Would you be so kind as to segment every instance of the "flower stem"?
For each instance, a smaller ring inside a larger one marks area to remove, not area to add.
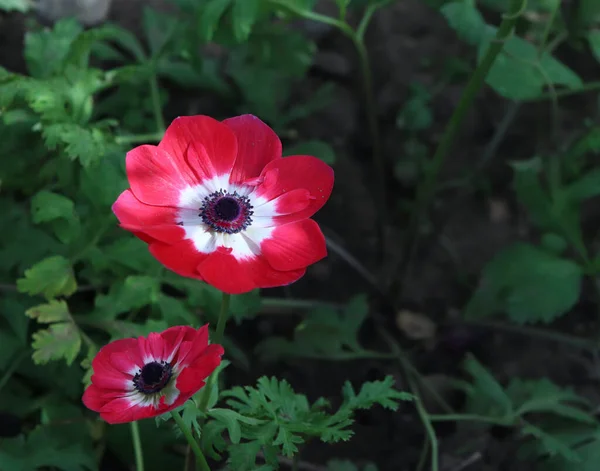
[[[450,421],[454,422],[463,421],[479,422],[488,424],[492,425],[509,426],[513,425],[513,422],[509,420],[489,417],[473,414],[441,414],[443,415],[430,414],[428,419],[432,422],[445,422]]]
[[[505,42],[511,34],[516,23],[520,16],[518,15],[525,0],[511,0],[509,12],[504,18],[498,29],[495,37],[491,42],[489,48],[468,82],[457,107],[452,115],[426,172],[419,199],[420,209],[424,208],[429,202],[443,163],[456,137],[461,125],[477,94],[481,88],[487,75],[498,55],[502,51]]]
[[[136,471],[144,471],[144,465],[142,447],[140,435],[138,421],[134,421],[130,423],[131,430],[131,434],[133,443],[135,459]]]
[[[156,142],[161,141],[164,135],[164,132],[158,132],[154,133],[118,136],[114,137],[117,144],[131,144],[152,142]]]
[[[220,311],[217,326],[215,335],[212,343],[220,344],[223,338],[228,316],[231,295],[223,292]]]
[[[152,75],[154,76],[150,79],[150,87],[152,107],[156,125],[157,131],[164,133],[166,128],[162,110],[159,91],[158,82],[156,75]]]
[[[269,0],[273,4],[279,6],[305,19],[329,25],[336,28],[350,39],[354,45],[358,55],[364,89],[365,109],[371,139],[372,151],[378,187],[377,196],[380,207],[379,221],[380,219],[379,236],[383,242],[385,222],[387,215],[385,207],[386,198],[385,185],[385,167],[380,144],[376,105],[373,91],[371,70],[369,62],[368,52],[365,46],[364,37],[366,30],[375,11],[388,3],[387,1],[379,2],[368,6],[356,30],[351,27],[344,19],[337,19],[295,6],[293,3],[280,0]]]
[[[418,235],[421,222],[434,195],[438,177],[444,162],[456,138],[463,121],[475,98],[498,55],[502,51],[505,42],[512,33],[523,9],[526,0],[510,0],[509,10],[503,19],[483,58],[469,79],[458,105],[454,111],[431,160],[426,166],[422,183],[418,186],[416,199],[411,216],[408,230],[409,238],[403,264],[404,274],[398,273],[390,290],[391,293],[405,285],[404,278],[409,275],[411,262],[414,257],[419,239]]]
[[[186,426],[178,412],[174,411],[171,411],[171,415],[174,420],[184,435],[189,444],[197,459],[197,464],[199,468],[203,471],[210,471],[210,467],[205,457],[196,440],[189,429]]]
[[[350,37],[357,51],[363,82],[363,89],[365,104],[365,110],[371,139],[373,160],[377,177],[377,190],[380,208],[381,228],[385,227],[385,220],[387,213],[385,205],[386,199],[386,190],[385,186],[386,180],[385,166],[381,150],[376,106],[373,88],[373,82],[368,53],[364,42],[362,38],[362,34],[358,34],[353,31]],[[384,238],[383,233],[379,237]]]
[[[223,338],[228,316],[231,295],[226,293],[222,293],[222,301],[215,335],[213,336],[211,344],[221,344]],[[200,398],[198,407],[200,411],[205,412],[207,410],[213,385],[216,380],[217,372],[213,372],[208,378],[204,387]]]

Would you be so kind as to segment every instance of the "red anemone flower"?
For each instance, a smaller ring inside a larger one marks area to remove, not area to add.
[[[93,374],[91,378],[92,384],[84,391],[83,402],[87,408],[100,413],[104,420],[111,424],[124,423],[157,416],[179,407],[195,393],[203,387],[206,379],[220,363],[224,352],[222,346],[215,344],[208,345],[208,327],[206,325],[198,329],[186,326],[172,327],[160,333],[152,333],[147,337],[132,338],[117,340],[102,347],[92,362]]]
[[[307,267],[326,256],[325,239],[317,223],[309,218],[324,205],[331,193],[334,179],[331,167],[313,156],[291,156],[283,158],[281,142],[273,130],[255,116],[244,115],[220,122],[206,116],[179,117],[172,122],[158,146],[142,145],[130,151],[126,158],[126,171],[131,188],[124,191],[113,205],[113,210],[123,227],[148,243],[150,252],[165,266],[180,275],[199,279],[227,293],[236,294],[259,288],[287,285],[302,277]]]

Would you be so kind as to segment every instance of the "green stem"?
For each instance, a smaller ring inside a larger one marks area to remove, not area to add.
[[[3,375],[0,379],[0,390],[6,385],[23,360],[26,358],[30,351],[24,351],[17,355],[15,359],[10,362],[10,366],[6,370]]]
[[[547,100],[547,99],[567,97],[569,96],[587,92],[600,90],[600,80],[595,82],[590,82],[585,84],[581,87],[576,89],[568,89],[545,93],[540,95],[536,97],[525,101],[530,102]]]
[[[150,80],[150,87],[152,107],[155,120],[156,127],[158,133],[164,133],[166,128],[164,119],[162,111],[162,106],[159,92],[158,81],[156,75],[152,75],[154,76]]]
[[[540,44],[538,51],[538,57],[541,57],[546,50],[546,46],[548,42],[549,37],[558,12],[559,11],[561,2],[555,2],[554,8],[552,10],[549,18],[545,26]]]
[[[593,350],[595,346],[592,340],[571,335],[564,334],[546,329],[536,328],[516,325],[492,321],[464,320],[460,320],[461,324],[469,325],[513,333],[530,337],[536,337],[544,340],[557,342],[577,348],[585,350]]]
[[[446,422],[450,421],[454,422],[463,421],[479,422],[488,424],[492,425],[511,426],[512,422],[505,419],[500,419],[472,414],[441,414],[439,415],[433,414],[429,416],[430,421],[435,422]]]
[[[119,136],[115,136],[115,142],[122,145],[127,144],[131,144],[151,142],[156,142],[161,141],[164,135],[164,132],[157,132],[155,133],[142,134]]]
[[[386,353],[368,350],[362,350],[364,351],[350,352],[345,352],[334,354],[309,354],[300,352],[296,355],[293,355],[297,358],[310,359],[326,361],[351,361],[365,359],[396,359],[396,354]]]
[[[288,2],[284,3],[279,0],[270,0],[272,4],[279,6],[303,18],[335,27],[353,41],[358,54],[363,81],[363,85],[365,97],[365,109],[372,142],[373,158],[379,186],[378,195],[381,205],[385,204],[385,168],[380,149],[380,142],[376,108],[372,84],[372,77],[368,55],[363,39],[370,20],[375,11],[386,3],[386,1],[371,5],[366,10],[356,31],[343,20],[337,19],[308,10],[297,7]],[[383,243],[383,229],[387,213],[385,206],[381,206],[380,219],[382,223],[380,229],[380,235]]]
[[[398,274],[395,279],[390,291],[400,290],[405,285],[404,278],[409,274],[418,241],[418,233],[421,222],[434,195],[438,177],[446,157],[451,149],[463,121],[477,94],[481,88],[488,73],[502,49],[506,40],[512,32],[527,0],[511,0],[509,11],[503,18],[495,37],[491,42],[485,55],[471,76],[467,84],[456,109],[452,115],[433,156],[426,166],[422,183],[417,190],[416,202],[413,208],[409,224],[408,233],[410,238],[407,244],[407,250],[404,260],[405,275]]]
[[[481,88],[488,73],[502,49],[506,40],[512,32],[519,17],[518,13],[521,9],[524,0],[511,0],[509,12],[504,18],[497,31],[495,38],[491,42],[489,48],[468,82],[457,107],[452,115],[425,174],[424,181],[421,187],[420,198],[418,196],[419,209],[427,206],[432,195],[441,167],[455,140],[459,129],[478,92]]]
[[[174,420],[184,435],[187,441],[195,455],[197,459],[197,464],[201,471],[210,471],[210,468],[206,459],[196,440],[189,429],[185,424],[179,413],[175,411],[170,411],[171,415]]]
[[[310,310],[318,308],[340,309],[344,307],[344,305],[324,301],[307,299],[285,298],[266,297],[261,299],[261,314],[289,314],[290,311],[295,312]]]
[[[217,325],[216,332],[213,338],[213,342],[211,343],[219,344],[222,342],[226,324],[228,318],[231,295],[223,292],[220,311]]]
[[[412,379],[409,379],[409,383],[416,399],[414,399],[419,416],[427,434],[430,443],[431,453],[431,471],[438,471],[439,467],[438,441],[435,430],[432,423],[432,416],[428,414],[424,406],[420,397],[417,392],[418,390],[416,385]]]
[[[132,440],[134,449],[135,459],[136,471],[144,471],[144,465],[142,447],[140,435],[138,421],[134,421],[130,423]]]
[[[377,119],[377,112],[373,89],[373,82],[368,53],[362,38],[363,31],[359,37],[358,33],[352,32],[350,37],[355,46],[358,56],[363,80],[363,91],[364,95],[366,116],[371,137],[373,158],[377,177],[378,185],[377,193],[381,210],[380,215],[382,224],[382,228],[380,238],[383,242],[383,227],[385,227],[387,212],[385,208],[386,196],[385,166],[380,147],[379,129]]]
[[[221,344],[223,338],[229,312],[229,308],[231,295],[226,293],[222,293],[222,300],[216,331],[211,343],[216,344]],[[204,387],[200,398],[198,407],[201,412],[206,412],[210,398],[211,391],[216,380],[217,372],[213,372],[209,377]]]

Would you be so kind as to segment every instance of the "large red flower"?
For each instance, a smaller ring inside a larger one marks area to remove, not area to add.
[[[334,179],[332,168],[313,156],[293,156],[282,158],[282,144],[272,129],[253,115],[244,115],[220,122],[206,116],[178,117],[168,128],[159,146],[142,145],[127,153],[126,168],[131,188],[123,192],[112,207],[122,226],[149,244],[149,251],[166,267],[183,276],[197,278],[225,292],[233,294],[246,292],[256,288],[286,285],[298,280],[309,266],[326,256],[325,240],[320,228],[310,217],[325,204],[331,193]]]
[[[143,337],[118,340],[103,347],[92,361],[93,374],[91,378],[92,384],[84,391],[83,400],[86,407],[99,413],[105,421],[112,424],[129,422],[157,416],[180,406],[205,385],[204,381],[220,363],[224,350],[219,344],[208,344],[208,329],[206,325],[198,329],[186,326],[172,327],[160,333],[151,333],[147,338]]]

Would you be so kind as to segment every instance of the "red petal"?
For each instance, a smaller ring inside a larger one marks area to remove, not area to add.
[[[187,277],[202,279],[198,271],[197,266],[209,255],[197,251],[191,240],[182,240],[173,244],[166,244],[158,242],[150,244],[149,249],[152,255],[167,268],[182,276]]]
[[[198,267],[202,276],[207,283],[224,292],[231,294],[237,294],[244,293],[256,288],[262,288],[284,286],[296,281],[306,273],[304,269],[285,271],[276,270],[268,263],[264,257],[260,256],[240,261],[226,251],[217,249]]]
[[[330,196],[334,181],[334,173],[331,167],[315,157],[307,156],[290,156],[270,162],[264,169],[261,175],[265,177],[269,174],[271,178],[265,178],[265,182],[256,189],[256,195],[269,201],[283,194],[299,188],[308,190],[312,198],[306,208],[296,213],[276,217],[278,224],[282,224],[307,218],[311,216],[323,206]]]
[[[223,348],[219,345],[213,344],[208,347],[203,355],[196,359],[196,361],[188,367],[183,369],[178,377],[176,386],[182,394],[186,394],[193,395],[205,385],[204,380],[218,367],[221,362],[221,357],[224,353]]]
[[[183,240],[185,232],[181,226],[169,225],[171,226],[133,226],[122,223],[121,228],[131,232],[141,239],[149,244],[156,242],[161,242],[167,244],[173,244]]]
[[[255,282],[259,288],[269,288],[281,286],[286,286],[297,281],[299,279],[305,274],[306,270],[305,268],[287,271],[280,271],[273,269],[263,257],[260,257],[256,263],[259,268],[253,272]]]
[[[178,222],[176,221],[177,211],[175,208],[148,205],[141,202],[135,197],[131,190],[128,189],[121,193],[116,202],[113,204],[112,209],[121,224],[128,226],[140,226],[138,227],[151,226],[174,225]]]
[[[82,399],[82,401],[87,408],[93,411],[97,412],[108,402],[114,398],[122,395],[122,392],[113,392],[108,395],[102,390],[92,384],[85,389]]]
[[[246,268],[247,263],[241,263],[226,251],[221,248],[217,248],[217,250],[211,253],[203,262],[199,264],[198,269],[202,278],[205,282],[226,293],[233,294],[239,294],[247,292],[257,288],[250,274]]]
[[[272,233],[270,238],[264,240],[261,244],[261,249],[262,253],[268,262],[274,269],[284,271],[299,269],[306,267],[324,258],[327,254],[326,246],[324,237],[317,223],[310,219],[303,220],[276,227]]]
[[[126,158],[126,170],[131,189],[136,198],[142,202],[150,205],[179,207],[180,202],[180,194],[186,188],[200,183],[194,173],[181,156],[169,154],[159,147],[150,145],[142,145],[128,152]]]
[[[137,340],[132,338],[127,338],[114,341],[102,347],[92,361],[92,367],[95,375],[101,375],[105,372],[111,374],[119,372],[114,367],[111,361],[112,354],[127,352],[135,352],[139,349]]]
[[[131,422],[160,415],[163,412],[151,406],[147,406],[131,405],[130,400],[122,397],[121,398],[117,398],[105,404],[99,411],[101,417],[110,424],[115,424]]]
[[[230,183],[240,183],[258,177],[266,165],[273,160],[280,159],[282,155],[282,147],[281,142],[273,130],[258,118],[249,114],[228,119],[223,121],[233,132],[236,136],[238,147],[237,158],[230,179]]]
[[[198,116],[185,116],[176,118],[167,129],[159,147],[167,153],[180,159],[184,159],[194,171],[199,183],[205,179],[209,179],[218,175],[229,174],[233,168],[237,153],[237,144],[235,135],[228,126],[210,117],[202,115]]]
[[[170,352],[169,346],[166,345],[160,333],[151,332],[147,337],[140,337],[139,341],[141,356],[145,363],[153,361],[162,361],[167,357]]]
[[[181,345],[179,350],[174,358],[173,363],[181,363],[187,366],[192,363],[201,355],[205,352],[208,346],[208,325],[205,325],[198,329],[193,329],[194,333],[192,337],[186,335],[185,340]]]
[[[277,218],[272,216],[276,214],[283,215],[293,214],[304,210],[310,205],[312,198],[309,191],[305,189],[296,189],[285,193],[278,197],[260,206],[254,208],[253,218],[259,227],[269,227],[281,224]]]

